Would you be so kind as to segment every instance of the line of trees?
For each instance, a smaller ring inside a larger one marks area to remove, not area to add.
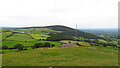
[[[34,48],[47,47],[54,47],[56,45],[52,44],[51,44],[47,42],[46,43],[42,44],[44,43],[37,43],[33,45],[33,50]]]
[[[54,47],[56,45],[52,44],[51,44],[48,42],[44,43],[36,43],[32,46],[24,46],[21,44],[17,44],[12,48],[7,47],[9,46],[3,45],[1,49],[4,49],[2,50],[7,49],[18,49],[18,51],[27,50],[28,50],[27,47],[30,47],[34,49],[36,48],[47,47]]]

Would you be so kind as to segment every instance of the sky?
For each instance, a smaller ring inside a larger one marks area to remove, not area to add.
[[[78,28],[117,28],[118,26],[118,1],[120,1],[120,0],[0,0],[0,26],[5,27],[24,27],[37,26],[41,26],[58,25],[62,25],[70,27],[75,28],[75,27],[77,23]]]

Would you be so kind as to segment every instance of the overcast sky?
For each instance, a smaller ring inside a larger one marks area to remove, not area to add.
[[[116,28],[118,25],[118,1],[120,0],[0,0],[0,26],[4,26],[18,27],[35,26],[40,26],[57,25],[63,25],[68,26],[74,28],[77,23],[79,29],[80,28]]]

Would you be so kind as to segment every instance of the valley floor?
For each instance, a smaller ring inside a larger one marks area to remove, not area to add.
[[[3,58],[2,56],[3,60],[2,60],[3,62],[3,66],[117,66],[118,64],[118,51],[113,49],[109,49],[104,47],[91,46],[93,47],[87,46],[88,47],[81,46],[79,47],[61,47],[45,48],[40,48],[34,49],[23,51],[13,52],[2,54]]]

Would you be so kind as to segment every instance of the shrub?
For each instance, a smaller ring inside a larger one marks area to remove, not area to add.
[[[78,43],[76,43],[76,45],[81,46],[83,46]]]
[[[21,44],[16,44],[14,47],[14,48],[19,50],[19,51],[23,50],[24,46]]]
[[[91,46],[96,46],[96,43],[90,43]]]
[[[52,44],[52,48],[53,47],[56,45]]]
[[[17,44],[13,47],[16,49],[22,46],[22,44]]]
[[[24,47],[22,46],[18,48],[19,51],[24,50]]]
[[[67,43],[72,43],[70,41]]]
[[[27,50],[29,49],[25,49],[23,50]]]
[[[4,45],[3,44],[2,49],[8,49],[8,46]]]
[[[51,44],[47,42],[45,43],[44,43],[43,47],[50,47]]]
[[[37,43],[35,44],[34,44],[33,48],[37,48],[42,47],[43,44],[41,43]]]
[[[103,47],[107,47],[107,45],[103,45]]]

